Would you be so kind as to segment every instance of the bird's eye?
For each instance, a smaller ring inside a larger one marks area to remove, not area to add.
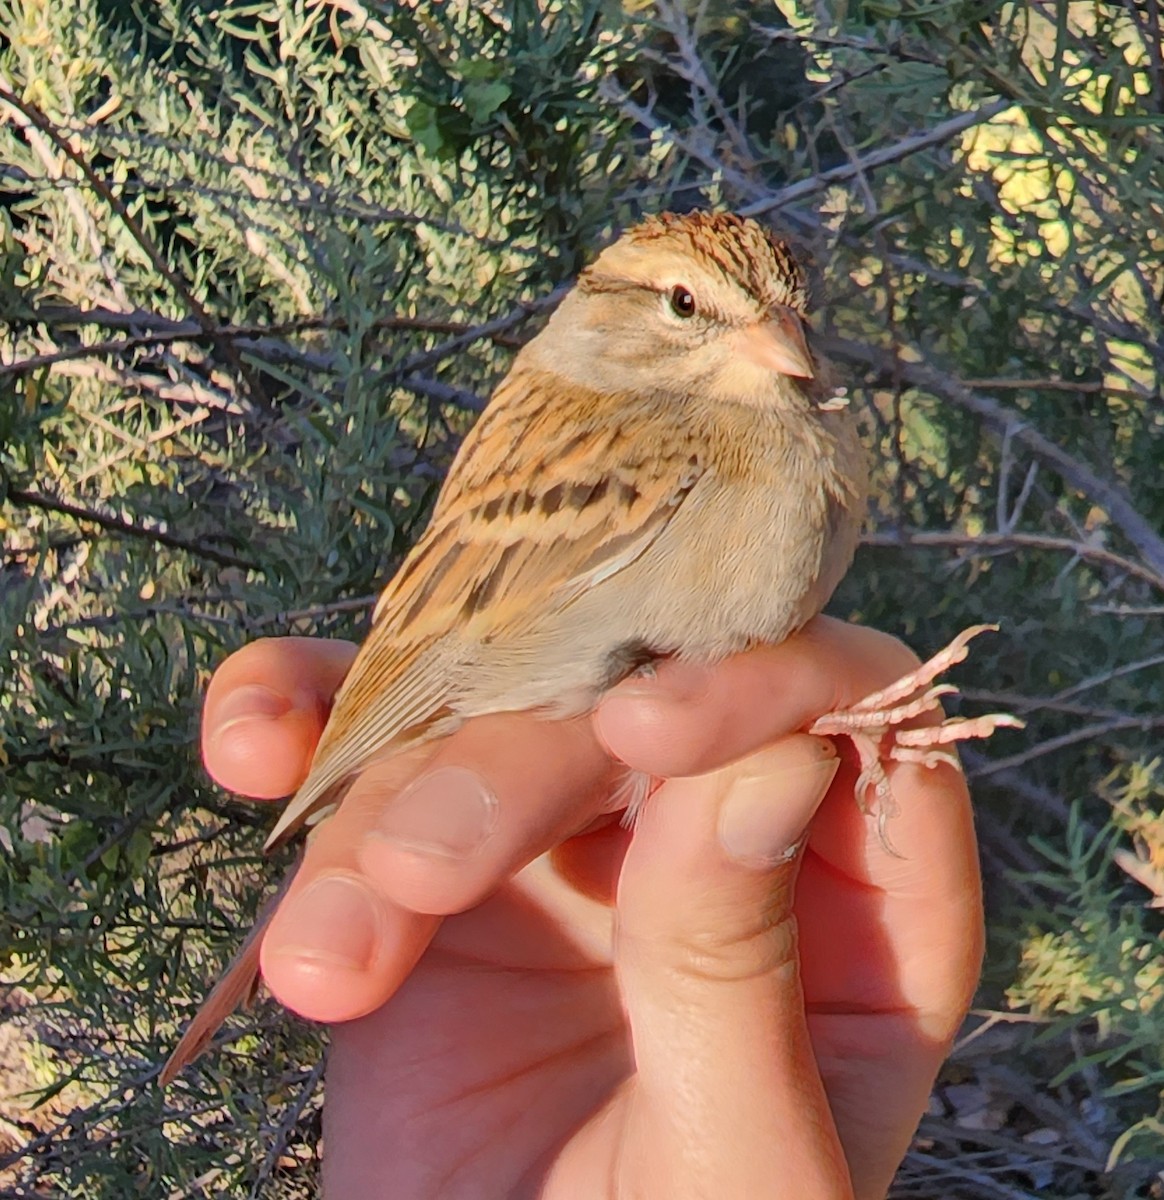
[[[696,311],[696,301],[690,290],[682,285],[677,285],[669,292],[668,301],[672,312],[677,316],[684,319],[692,317]]]

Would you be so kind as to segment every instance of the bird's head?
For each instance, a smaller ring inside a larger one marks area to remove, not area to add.
[[[787,246],[755,221],[728,214],[695,212],[682,216],[667,214],[651,217],[626,232],[585,269],[537,342],[541,364],[599,390],[664,390],[763,405],[804,397],[818,369],[804,336],[808,289],[805,274]]]

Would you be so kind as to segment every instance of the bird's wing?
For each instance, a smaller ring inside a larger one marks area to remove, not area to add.
[[[648,437],[627,435],[626,399],[573,388],[557,377],[514,373],[502,385],[455,459],[428,528],[378,600],[371,630],[339,692],[306,781],[286,807],[268,841],[268,848],[280,844],[333,800],[338,787],[383,748],[414,743],[451,712],[458,647],[518,631],[625,568],[654,541],[706,469],[693,434],[660,412]]]

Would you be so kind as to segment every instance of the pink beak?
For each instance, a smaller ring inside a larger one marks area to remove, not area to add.
[[[739,337],[739,348],[742,355],[757,366],[794,378],[811,379],[816,376],[805,338],[803,323],[798,314],[786,306],[773,306],[771,319],[747,327]]]

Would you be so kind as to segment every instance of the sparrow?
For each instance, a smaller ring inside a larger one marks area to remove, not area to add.
[[[753,220],[702,213],[649,218],[611,245],[581,275],[540,334],[521,351],[450,467],[427,529],[378,600],[367,639],[338,695],[306,780],[276,823],[267,848],[278,846],[336,799],[337,790],[375,754],[450,733],[469,716],[535,708],[553,719],[587,712],[612,685],[652,660],[673,655],[709,663],[761,642],[779,642],[820,611],[850,564],[865,506],[866,465],[852,412],[823,406],[833,397],[807,344],[805,273],[786,245]]]
[[[551,720],[585,714],[615,683],[657,660],[673,657],[709,664],[757,645],[781,642],[821,611],[852,562],[866,506],[867,465],[853,412],[810,345],[807,274],[787,244],[753,219],[701,211],[648,217],[606,248],[581,274],[540,333],[521,350],[451,465],[428,526],[376,603],[370,631],[337,695],[305,781],[286,806],[266,843],[273,849],[333,810],[351,780],[372,758],[448,735],[472,716],[531,709]],[[200,1052],[220,1022],[256,986],[258,941],[268,911],[163,1068],[163,1084]],[[878,742],[887,714],[876,704],[852,715],[834,714],[828,731],[849,734],[862,745],[863,779],[886,801]],[[923,761],[949,757],[922,740],[905,751]],[[917,676],[898,700],[908,700],[934,677]],[[940,687],[921,698],[934,708]]]

